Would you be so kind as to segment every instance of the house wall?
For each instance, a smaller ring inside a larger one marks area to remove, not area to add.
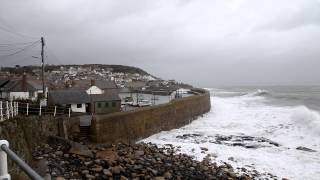
[[[114,101],[104,102],[94,102],[94,110],[96,114],[106,114],[120,111],[121,105],[121,100],[117,100],[119,101]],[[114,102],[115,104],[115,106],[112,106],[112,103]],[[100,103],[100,107],[99,108],[99,103]]]
[[[71,108],[72,112],[78,112],[85,113],[86,111],[86,107],[85,103],[82,103],[82,104],[81,108],[77,108],[77,104],[71,104]]]
[[[10,100],[21,99],[29,99],[29,92],[10,92],[9,94],[9,98]]]
[[[96,86],[91,86],[86,92],[89,94],[103,94],[103,90],[102,90]]]

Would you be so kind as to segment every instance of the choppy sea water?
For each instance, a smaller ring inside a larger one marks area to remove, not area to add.
[[[181,152],[194,156],[196,159],[201,160],[208,154],[214,155],[214,162],[226,162],[231,164],[235,168],[240,167],[244,167],[248,169],[255,169],[262,173],[272,173],[280,178],[318,180],[320,175],[320,87],[261,87],[257,88],[251,87],[247,88],[232,88],[208,89],[211,93],[211,100],[212,108],[210,112],[199,118],[188,125],[181,128],[159,133],[143,140],[145,142],[151,142],[159,145],[172,144],[177,147],[180,146]],[[208,151],[202,151],[201,147],[208,148]]]

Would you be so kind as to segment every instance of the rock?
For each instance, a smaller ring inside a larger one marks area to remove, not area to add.
[[[143,155],[144,155],[144,151],[138,150],[139,151],[135,151],[135,157],[139,157]]]
[[[309,152],[318,152],[312,149],[300,146],[295,149]]]
[[[63,177],[58,176],[56,179],[57,180],[65,180],[65,178]]]
[[[113,176],[112,175],[111,171],[107,169],[103,169],[103,174],[104,174],[109,177]]]
[[[63,154],[63,152],[61,151],[57,151],[56,150],[55,155],[60,156],[64,155]]]
[[[95,176],[88,174],[85,175],[86,179],[95,179]]]
[[[85,175],[85,174],[89,174],[89,170],[82,170],[81,173]]]
[[[88,150],[90,149],[86,146],[79,143],[73,142],[71,145],[71,147],[69,151],[69,153],[78,155],[83,156],[84,156],[88,157],[93,158],[93,154],[91,150]]]
[[[158,171],[148,167],[147,170],[151,172],[152,172],[152,173],[155,177],[158,173]]]
[[[51,176],[48,172],[44,177],[44,180],[51,180]]]
[[[208,151],[208,148],[202,147],[199,148],[203,151]]]
[[[111,149],[107,149],[107,150],[97,152],[96,154],[96,158],[102,159],[108,161],[114,161],[118,160],[119,156],[118,156],[117,152],[116,152]]]
[[[98,166],[90,169],[93,171],[96,172],[100,172],[104,169],[103,168],[102,166]]]
[[[39,160],[41,160],[45,158],[41,156],[37,156],[35,157],[34,158],[34,159]]]
[[[112,173],[115,174],[120,174],[121,170],[122,169],[118,166],[114,166],[116,167],[112,167]]]
[[[233,161],[234,161],[234,157],[229,157],[228,160]]]
[[[165,180],[165,178],[161,176],[158,176],[153,179],[157,180]]]
[[[168,172],[166,172],[163,174],[164,178],[169,179],[173,178],[172,177],[171,173],[167,171]]]
[[[69,158],[70,155],[68,154],[64,154],[64,155],[65,158]]]
[[[122,176],[121,175],[120,180],[127,180],[129,179],[124,176]]]

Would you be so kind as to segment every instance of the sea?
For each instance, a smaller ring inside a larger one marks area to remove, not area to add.
[[[222,165],[225,162],[231,164],[236,170],[242,168],[249,171],[257,170],[260,175],[256,179],[274,179],[273,175],[278,179],[284,178],[302,180],[320,180],[320,86],[271,86],[269,87],[238,87],[216,88],[207,88],[211,94],[211,111],[187,125],[178,129],[174,129],[169,131],[164,131],[147,138],[141,141],[154,143],[160,146],[171,144],[177,148],[179,153],[185,153],[192,156],[197,160],[201,160],[206,157],[210,157],[212,161]]]

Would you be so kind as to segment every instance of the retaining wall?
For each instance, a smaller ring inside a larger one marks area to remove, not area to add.
[[[119,112],[106,115],[98,115],[94,116],[91,128],[91,136],[92,140],[98,143],[113,143],[121,141],[131,143],[159,132],[162,131],[181,127],[189,123],[197,117],[209,111],[211,107],[210,100],[210,93],[201,89],[193,89],[199,94],[193,96],[177,99],[165,104],[143,108],[128,112]]]
[[[32,157],[32,151],[35,147],[47,142],[47,138],[50,136],[56,136],[67,137],[67,132],[69,131],[73,133],[77,130],[73,130],[75,125],[79,121],[77,117],[72,117],[70,118],[62,116],[60,117],[55,117],[47,115],[45,116],[30,116],[20,115],[12,118],[6,121],[0,122],[0,139],[4,139],[9,141],[10,147],[18,156],[29,164],[33,167],[35,167],[35,162]],[[19,167],[8,157],[9,172],[13,179],[29,179],[24,172],[21,171]]]

